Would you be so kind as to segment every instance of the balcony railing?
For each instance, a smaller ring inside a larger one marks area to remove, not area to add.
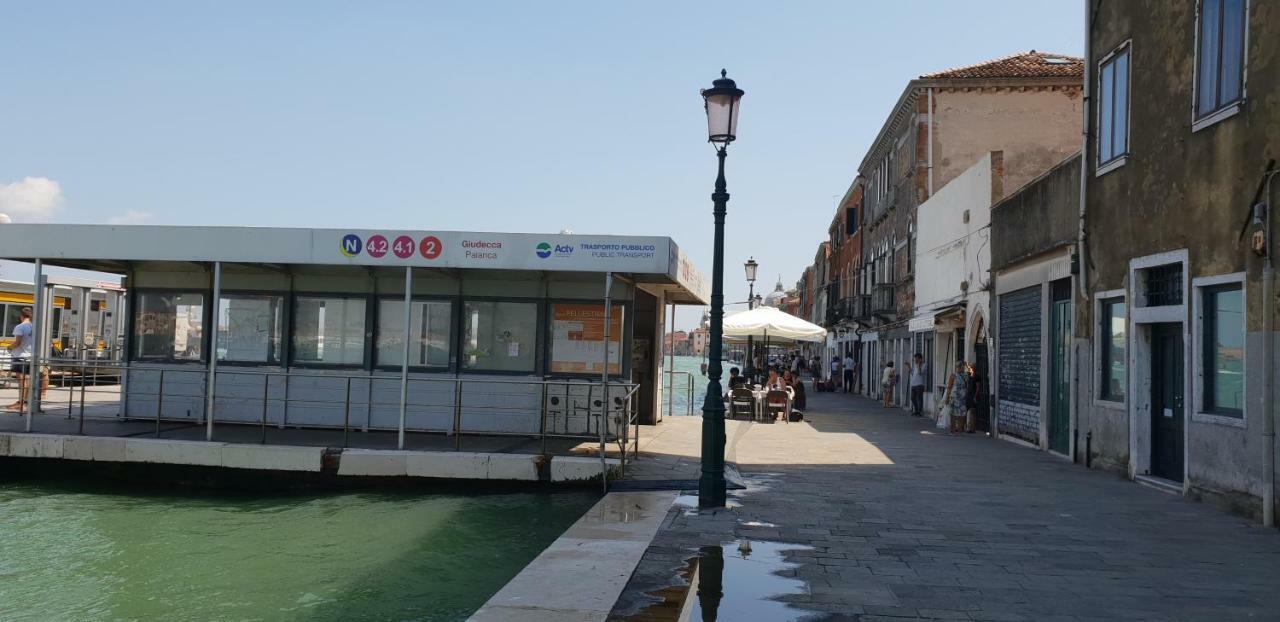
[[[849,308],[849,318],[859,321],[866,321],[871,319],[873,315],[871,309],[871,295],[867,294],[860,294],[845,300]]]

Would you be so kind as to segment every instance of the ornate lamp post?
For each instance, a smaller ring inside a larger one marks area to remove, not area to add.
[[[714,81],[712,88],[701,91],[708,122],[708,140],[715,146],[718,159],[718,173],[712,198],[713,202],[714,230],[708,384],[703,407],[701,469],[699,488],[699,507],[724,507],[726,500],[726,484],[724,476],[724,456],[725,446],[724,407],[720,380],[722,373],[723,286],[724,268],[724,224],[729,197],[724,174],[724,167],[728,144],[735,140],[740,100],[744,93],[722,68],[721,78]]]
[[[756,297],[754,293],[754,283],[757,277],[758,263],[751,257],[744,265],[746,279],[749,285],[748,310],[753,309],[757,304]],[[746,376],[754,381],[755,374],[753,352],[753,338],[748,335],[747,342],[745,372]]]

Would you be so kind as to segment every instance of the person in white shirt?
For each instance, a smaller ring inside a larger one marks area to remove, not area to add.
[[[841,365],[839,357],[832,357],[832,359],[829,366],[830,372],[829,380],[833,386],[831,390],[834,390],[834,385],[840,382],[841,378],[840,369]]]
[[[910,366],[910,388],[912,416],[922,416],[923,406],[923,400],[926,384],[926,372],[923,357],[920,353],[916,353]]]
[[[848,393],[852,391],[854,382],[854,372],[855,362],[850,353],[846,353],[843,362],[843,376],[844,392]]]
[[[22,307],[21,312],[21,322],[15,326],[12,332],[14,339],[10,347],[11,357],[11,370],[17,375],[19,382],[18,400],[5,408],[7,412],[22,413],[25,409],[28,390],[27,382],[31,373],[31,361],[34,351],[34,333],[32,321],[32,310],[28,307]]]

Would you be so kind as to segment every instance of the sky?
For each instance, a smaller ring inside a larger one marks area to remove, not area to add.
[[[762,2],[182,2],[178,3],[0,2],[0,211],[18,222],[49,222],[413,229],[671,236],[709,278],[712,266],[711,192],[716,168],[699,94],[725,67],[746,93],[727,165],[726,302],[747,300],[742,264],[752,255],[761,264],[757,291],[769,292],[780,275],[790,288],[809,264],[859,163],[910,78],[1032,49],[1079,56],[1082,49],[1082,3],[1077,0]],[[677,316],[680,329],[694,326],[702,310],[684,307]]]

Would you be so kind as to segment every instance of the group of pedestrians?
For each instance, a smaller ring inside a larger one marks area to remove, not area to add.
[[[976,429],[976,413],[981,393],[980,379],[972,365],[962,359],[956,362],[954,370],[948,375],[946,385],[936,413],[937,427],[954,434],[963,433],[973,433]],[[911,415],[924,417],[924,397],[928,384],[927,367],[921,354],[916,353],[905,367],[909,380]],[[882,369],[881,384],[884,408],[892,407],[894,393],[899,377],[893,361],[887,361]]]

